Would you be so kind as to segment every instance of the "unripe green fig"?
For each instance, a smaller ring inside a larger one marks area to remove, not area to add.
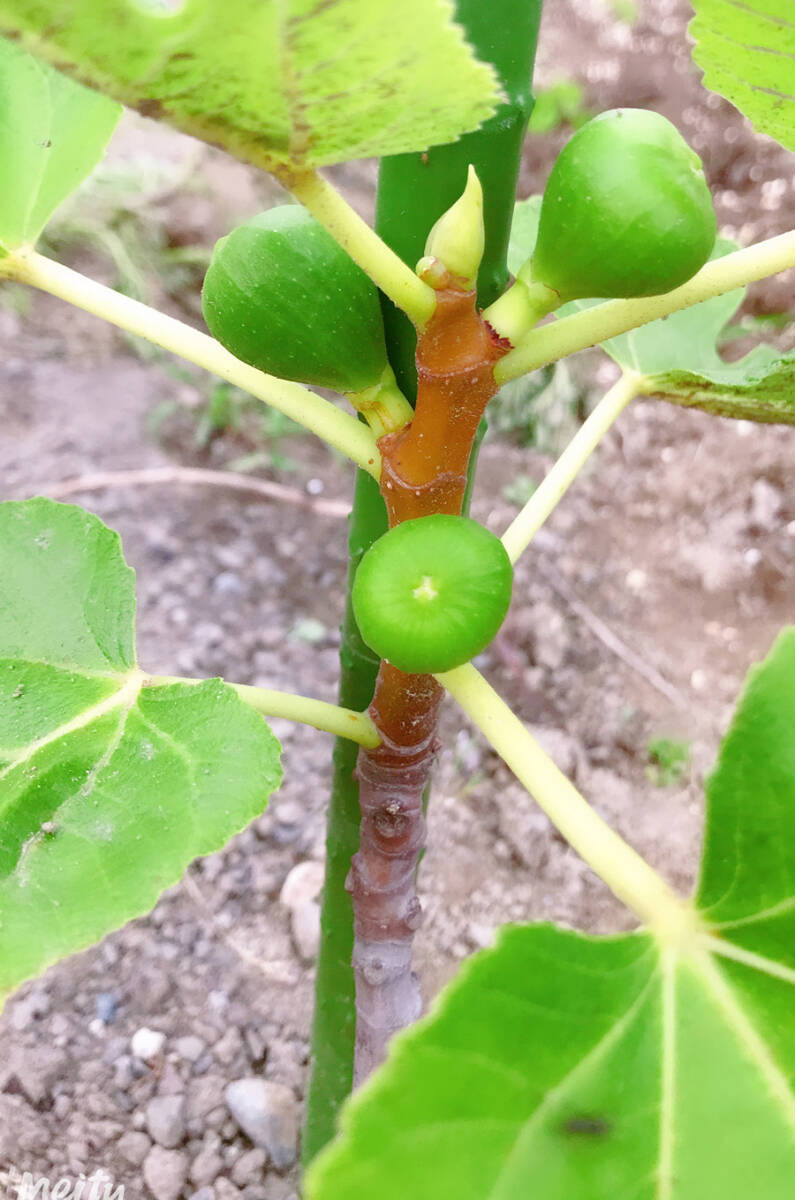
[[[669,121],[657,113],[636,109],[617,109],[600,114],[577,131],[556,160],[543,196],[537,242],[529,265],[520,274],[526,283],[542,284],[558,293],[562,301],[590,297],[639,297],[664,293],[687,281],[707,262],[714,245],[717,228],[710,195],[699,158]]]
[[[204,283],[201,301],[205,320],[213,336],[241,361],[280,378],[328,388],[344,393],[357,392],[378,385],[388,364],[377,287],[325,229],[301,205],[284,205],[255,216],[216,243]]]
[[[438,514],[407,521],[386,532],[364,555],[357,571],[352,590],[353,610],[364,642],[399,669],[413,674],[446,672],[470,660],[488,645],[502,624],[510,604],[513,568],[502,542],[476,521],[464,517]]]

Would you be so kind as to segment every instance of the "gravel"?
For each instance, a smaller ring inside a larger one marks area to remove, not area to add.
[[[136,1031],[131,1040],[131,1050],[134,1057],[147,1064],[154,1062],[163,1051],[166,1041],[166,1034],[145,1027]]]
[[[254,1148],[242,1155],[235,1165],[232,1171],[232,1181],[240,1187],[260,1182],[263,1177],[267,1158],[266,1152],[260,1148]]]
[[[298,1110],[295,1095],[289,1087],[254,1077],[237,1080],[228,1086],[225,1093],[227,1106],[232,1116],[242,1130],[256,1146],[265,1149],[276,1167],[281,1169],[290,1166],[296,1161],[298,1141]]]
[[[161,1095],[149,1101],[146,1112],[147,1129],[153,1141],[164,1148],[173,1149],[180,1145],[186,1133],[185,1110],[185,1100],[183,1095]]]
[[[290,915],[290,921],[292,937],[297,953],[304,962],[311,962],[317,957],[320,941],[321,926],[320,922],[321,912],[319,904],[313,900],[305,900],[294,905]]]
[[[152,1147],[150,1139],[144,1132],[129,1131],[120,1138],[117,1144],[117,1151],[127,1163],[133,1166],[140,1166],[146,1158]]]
[[[189,1161],[186,1154],[182,1152],[155,1146],[150,1152],[143,1164],[143,1174],[146,1184],[155,1200],[178,1200],[187,1181]]]

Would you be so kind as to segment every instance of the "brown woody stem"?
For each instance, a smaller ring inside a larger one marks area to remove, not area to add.
[[[413,935],[423,918],[415,888],[416,861],[426,841],[422,799],[435,751],[435,732],[442,689],[430,675],[405,675],[387,663],[382,663],[370,712],[383,740],[375,752],[359,755],[357,769],[361,814],[360,848],[353,859],[349,883],[354,905],[354,967],[357,1013],[354,1086],[358,1086],[383,1059],[387,1043],[394,1032],[419,1018],[421,1007],[419,988],[411,969]]]
[[[436,728],[442,691],[431,675],[407,675],[382,661],[370,713],[382,740],[376,749],[359,751],[357,768],[362,819],[360,849],[354,857],[348,885],[353,897],[355,938],[353,960],[356,988],[357,1024],[354,1082],[357,1087],[384,1058],[391,1034],[415,1021],[422,1011],[419,984],[411,969],[412,940],[423,916],[415,885],[417,861],[425,843],[423,800],[436,748]],[[504,354],[475,308],[475,293],[451,286],[438,290],[436,311],[417,345],[418,393],[414,419],[402,430],[379,440],[383,463],[381,485],[391,524],[435,513],[461,513],[469,461],[477,429],[488,402],[495,393],[494,363]]]
[[[402,430],[379,440],[382,456],[381,490],[389,511],[390,524],[434,513],[460,514],[466,485],[468,465],[477,428],[487,404],[497,389],[493,373],[494,364],[504,353],[475,308],[475,293],[450,287],[437,292],[437,307],[426,331],[419,336],[417,347],[418,394],[414,420]]]

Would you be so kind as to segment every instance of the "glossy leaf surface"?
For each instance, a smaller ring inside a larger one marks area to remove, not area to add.
[[[280,783],[279,746],[263,720],[219,680],[151,687],[135,663],[133,574],[123,560],[119,539],[95,517],[76,507],[40,499],[0,504],[0,997],[57,959],[84,947],[153,906],[159,894],[178,880],[193,858],[213,852],[264,810],[267,797]]]

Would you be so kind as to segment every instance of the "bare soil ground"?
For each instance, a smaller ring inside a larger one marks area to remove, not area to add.
[[[509,623],[482,663],[486,672],[598,810],[680,889],[691,887],[698,860],[704,781],[745,674],[795,612],[795,433],[714,419],[640,400],[626,413],[520,564]],[[300,929],[279,896],[295,865],[322,861],[330,741],[309,729],[276,721],[285,749],[286,783],[266,814],[222,853],[198,863],[153,912],[19,991],[0,1020],[0,1167],[56,1178],[104,1171],[135,1199],[286,1200],[297,1191],[295,1171],[263,1163],[226,1108],[223,1089],[232,1081],[258,1073],[304,1097],[312,997],[311,929]],[[114,488],[73,496],[119,531],[138,579],[140,662],[161,673],[218,676],[334,699],[345,564],[345,522],[338,517],[231,492],[178,486]],[[167,360],[141,356],[120,334],[46,296],[34,296],[29,310],[0,309],[1,496],[34,495],[44,484],[93,471],[173,464],[221,466],[252,450],[250,420],[196,448],[196,412],[207,392],[198,374],[177,375]],[[632,919],[566,845],[467,722],[448,705],[421,881],[427,917],[418,939],[417,963],[427,998],[455,974],[460,959],[489,944],[501,922],[546,919],[598,932],[628,928]],[[653,106],[673,119],[704,157],[723,229],[746,243],[791,228],[795,211],[792,158],[699,85],[684,33],[689,11],[679,0],[649,0],[631,29],[595,0],[565,0],[547,12],[539,62],[541,86],[561,75],[579,79],[594,110],[620,105]],[[253,172],[139,120],[123,128],[114,154],[135,165],[143,154],[190,164],[188,189],[164,195],[151,211],[172,247],[210,241],[275,195]],[[540,479],[552,458],[501,439],[491,439],[482,456],[473,514],[499,532],[517,511],[502,491],[514,474]],[[265,475],[323,500],[348,500],[352,473],[306,436],[280,438]],[[648,778],[648,741],[661,736],[688,741],[692,752],[681,779],[661,787]],[[520,194],[540,190],[566,130],[529,142]],[[747,312],[777,312],[792,304],[792,273],[752,288]],[[578,357],[571,370],[592,400],[610,384],[614,368],[596,351]],[[372,164],[357,164],[337,176],[364,212],[371,205]],[[98,249],[73,249],[72,262],[112,282],[114,269]],[[146,1028],[165,1035],[162,1051],[147,1063],[133,1053],[131,1037]],[[160,293],[164,304],[196,318],[196,287]],[[158,1118],[155,1097],[173,1097],[170,1134]]]

